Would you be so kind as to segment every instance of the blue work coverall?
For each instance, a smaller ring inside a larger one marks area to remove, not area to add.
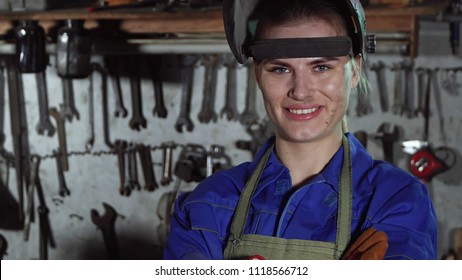
[[[353,135],[347,133],[351,148],[353,190],[351,239],[355,240],[363,231],[371,227],[387,233],[389,245],[385,259],[437,259],[437,218],[427,188],[418,178],[388,162],[373,160]],[[335,242],[336,233],[338,182],[343,156],[343,148],[341,146],[325,168],[307,184],[298,188],[293,188],[289,171],[277,158],[273,150],[269,158],[254,195],[244,232],[279,237],[287,239],[298,239]],[[176,202],[169,236],[165,245],[164,259],[223,259],[223,251],[226,246],[231,222],[241,191],[265,150],[274,143],[274,138],[270,138],[257,153],[253,162],[246,162],[225,171],[217,172],[200,183],[192,192],[181,195]]]

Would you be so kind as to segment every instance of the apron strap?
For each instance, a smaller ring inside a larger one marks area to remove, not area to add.
[[[274,145],[271,145],[267,150],[259,162],[256,168],[247,182],[240,196],[230,230],[230,236],[231,240],[240,240],[242,236],[246,222],[251,203],[250,202],[252,198],[261,175],[263,171],[267,161],[273,149]]]
[[[352,165],[350,153],[350,146],[347,138],[344,134],[342,139],[343,149],[343,154],[344,152],[343,160],[339,182],[338,209],[336,242],[335,259],[339,259],[341,257],[339,253],[345,251],[350,240],[351,227],[352,197]]]

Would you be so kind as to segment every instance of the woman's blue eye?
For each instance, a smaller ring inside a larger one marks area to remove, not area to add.
[[[329,70],[327,69],[331,69],[326,65],[317,65],[316,67],[315,65],[315,70],[319,72],[323,72]]]
[[[278,73],[287,73],[288,71],[288,69],[284,67],[273,67],[271,70],[271,72]]]

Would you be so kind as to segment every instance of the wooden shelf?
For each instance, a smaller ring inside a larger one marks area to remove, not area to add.
[[[5,13],[0,13],[0,34],[4,34],[14,27],[14,22],[20,20],[37,20],[45,30],[49,30],[59,25],[62,20],[73,19],[85,20],[85,28],[90,29],[105,29],[106,27],[115,28],[122,32],[137,34],[144,33],[224,33],[221,9],[195,10],[168,12],[153,12],[149,9],[123,10],[119,10],[88,12],[85,8],[78,10],[59,10],[35,13],[29,12]]]
[[[130,10],[115,10],[90,12],[86,9],[56,10],[41,12],[8,12],[0,13],[0,35],[11,31],[18,20],[37,20],[46,32],[56,30],[64,20],[71,19],[85,20],[85,28],[106,34],[116,33],[145,34],[188,33],[198,34],[224,33],[221,8],[197,10],[180,10],[172,12],[158,12],[148,8],[139,8]],[[417,53],[418,39],[418,19],[420,15],[435,15],[444,8],[440,3],[439,5],[421,6],[398,8],[375,7],[371,6],[366,9],[367,28],[369,33],[380,32],[402,32],[409,33],[409,52],[411,57],[415,57]]]

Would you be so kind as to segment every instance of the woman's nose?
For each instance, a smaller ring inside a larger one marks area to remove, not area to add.
[[[304,100],[311,97],[313,94],[313,82],[310,78],[309,75],[301,73],[294,73],[293,77],[292,75],[291,87],[289,92],[289,96],[297,100]]]

